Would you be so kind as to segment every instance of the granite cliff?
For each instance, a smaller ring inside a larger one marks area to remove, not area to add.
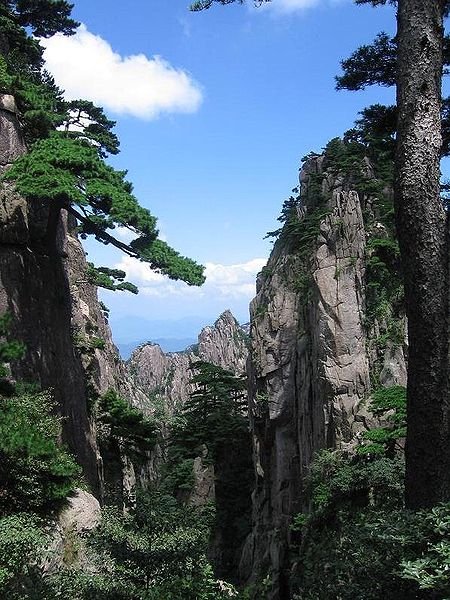
[[[63,210],[59,220],[56,244],[48,245],[46,238],[46,227],[48,208],[26,201],[15,192],[12,185],[2,182],[0,191],[0,313],[8,312],[12,316],[11,337],[24,342],[26,349],[25,358],[12,365],[12,376],[53,390],[58,412],[63,418],[63,438],[83,468],[84,474],[93,492],[101,500],[104,489],[104,466],[96,435],[96,426],[92,411],[95,399],[109,389],[117,390],[130,403],[139,406],[145,403],[146,396],[130,382],[113,342],[106,318],[97,298],[97,288],[89,282],[85,254],[76,234],[76,223]],[[4,172],[11,162],[26,151],[13,96],[3,95],[0,99],[0,171]],[[128,464],[121,476],[127,488],[134,479],[132,466]]]
[[[98,397],[111,389],[151,417],[162,411],[160,442],[167,436],[166,419],[182,407],[192,390],[190,364],[199,358],[241,375],[247,370],[249,385],[249,414],[254,464],[253,523],[240,560],[240,581],[257,582],[269,578],[268,600],[288,600],[290,596],[292,518],[308,508],[304,482],[315,453],[322,448],[340,448],[351,453],[361,432],[371,425],[366,403],[374,387],[406,384],[405,354],[407,350],[399,278],[388,273],[387,281],[376,279],[380,260],[386,268],[392,244],[383,205],[392,201],[390,187],[381,185],[370,162],[364,159],[354,173],[339,169],[328,150],[325,155],[309,157],[301,170],[299,196],[289,207],[289,213],[266,266],[258,277],[256,298],[251,303],[250,341],[228,310],[199,334],[198,344],[185,352],[164,354],[158,345],[148,343],[136,349],[127,365],[123,364],[113,343],[104,308],[98,303],[96,287],[90,282],[84,252],[76,234],[76,222],[62,210],[55,244],[49,245],[46,237],[47,207],[23,200],[9,183],[0,184],[0,312],[12,314],[11,336],[27,345],[24,358],[11,366],[13,377],[53,389],[58,412],[63,418],[63,439],[76,457],[94,494],[101,500],[108,494],[125,505],[133,503],[136,480],[156,479],[165,456],[164,442],[144,462],[136,466],[123,452],[112,458],[103,446],[94,411]],[[195,484],[188,501],[201,505],[214,496],[225,515],[227,495],[217,496],[217,480],[232,480],[233,460],[243,459],[237,448],[222,457],[215,473],[198,455],[194,462]],[[13,97],[0,96],[0,171],[4,170],[26,150]],[[234,577],[240,542],[227,553],[230,544],[224,527],[214,531],[211,554],[225,575]]]
[[[315,453],[324,448],[351,449],[359,432],[365,429],[369,419],[365,405],[375,376],[377,385],[405,384],[405,362],[402,341],[391,342],[387,333],[381,346],[377,342],[389,328],[385,319],[368,319],[367,285],[370,280],[367,265],[372,252],[371,238],[384,236],[383,224],[379,223],[374,192],[366,193],[352,175],[339,174],[326,155],[309,158],[301,168],[299,197],[290,209],[291,218],[285,223],[266,266],[258,277],[256,298],[251,303],[251,345],[249,367],[250,388],[249,409],[253,436],[256,482],[253,498],[253,533],[249,536],[241,561],[242,577],[255,581],[269,575],[272,583],[267,599],[289,599],[291,522],[293,515],[307,509],[304,488],[305,477]],[[374,174],[370,164],[364,160],[361,181],[373,181]],[[402,323],[401,315],[395,315],[396,323]]]
[[[156,404],[163,405],[169,414],[173,414],[175,410],[181,408],[193,390],[190,380],[192,376],[189,366],[192,362],[199,359],[209,362],[228,370],[237,375],[241,375],[245,372],[248,354],[247,335],[228,309],[217,320],[214,325],[205,327],[199,334],[197,344],[183,352],[171,353],[164,353],[159,345],[150,343],[142,345],[135,350],[127,364],[129,376],[135,384],[146,392],[149,398],[149,409]]]

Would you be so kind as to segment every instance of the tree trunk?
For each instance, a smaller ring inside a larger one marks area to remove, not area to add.
[[[398,62],[397,85],[398,125],[395,195],[397,229],[404,268],[406,308],[408,319],[409,349],[408,376],[408,426],[406,450],[406,505],[411,508],[429,507],[450,498],[449,386],[448,381],[449,356],[448,325],[449,311],[448,288],[448,243],[447,216],[440,198],[440,156],[442,140],[440,119],[443,27],[443,0],[398,0]]]

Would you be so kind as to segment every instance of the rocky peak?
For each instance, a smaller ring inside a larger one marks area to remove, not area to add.
[[[257,295],[251,304],[250,394],[250,415],[255,447],[256,488],[254,494],[254,530],[243,553],[241,566],[243,575],[262,576],[270,572],[275,585],[267,598],[280,600],[289,597],[287,574],[291,517],[304,509],[303,480],[315,452],[326,447],[342,447],[349,443],[361,425],[359,411],[370,390],[368,340],[364,326],[365,294],[365,258],[366,234],[360,198],[349,179],[328,169],[324,155],[306,161],[300,172],[300,202],[296,205],[297,218],[285,226],[262,273],[258,276]]]
[[[229,370],[238,375],[244,372],[248,354],[247,343],[247,337],[230,311],[226,310],[217,320],[214,325],[205,327],[198,336],[198,345],[183,352],[171,353],[164,353],[158,345],[150,343],[142,345],[134,351],[127,365],[128,371],[138,386],[145,390],[149,398],[148,403],[149,411],[154,404],[162,406],[171,414],[183,405],[193,388],[189,382],[192,376],[189,365],[199,359],[215,364]]]
[[[231,371],[236,374],[241,374],[245,372],[248,353],[247,340],[245,333],[229,310],[227,310],[219,316],[214,325],[203,328],[198,337],[198,354],[201,359],[222,367]]]

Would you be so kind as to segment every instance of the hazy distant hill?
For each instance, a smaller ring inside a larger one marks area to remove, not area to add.
[[[185,350],[189,346],[196,343],[196,337],[190,338],[158,338],[149,340],[147,339],[142,339],[130,342],[115,342],[118,348],[121,356],[124,360],[127,360],[135,349],[142,344],[150,341],[150,342],[158,344],[165,353],[170,352],[176,352]]]
[[[159,344],[164,352],[174,352],[181,351],[196,342],[199,331],[207,325],[214,322],[216,317],[210,316],[201,317],[197,316],[173,320],[153,320],[132,316],[115,319],[112,314],[109,321],[113,334],[113,339],[123,359],[128,359],[135,348],[148,341]]]

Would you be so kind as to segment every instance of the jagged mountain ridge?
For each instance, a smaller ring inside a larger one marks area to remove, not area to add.
[[[247,335],[229,310],[219,316],[214,325],[203,328],[198,337],[198,343],[194,346],[183,351],[174,353],[164,353],[158,344],[149,343],[139,346],[133,353],[126,365],[130,377],[141,389],[145,390],[149,398],[149,409],[156,403],[163,403],[169,414],[182,407],[193,387],[189,382],[192,376],[189,365],[199,359],[209,362],[228,370],[237,375],[244,375],[248,354]]]

